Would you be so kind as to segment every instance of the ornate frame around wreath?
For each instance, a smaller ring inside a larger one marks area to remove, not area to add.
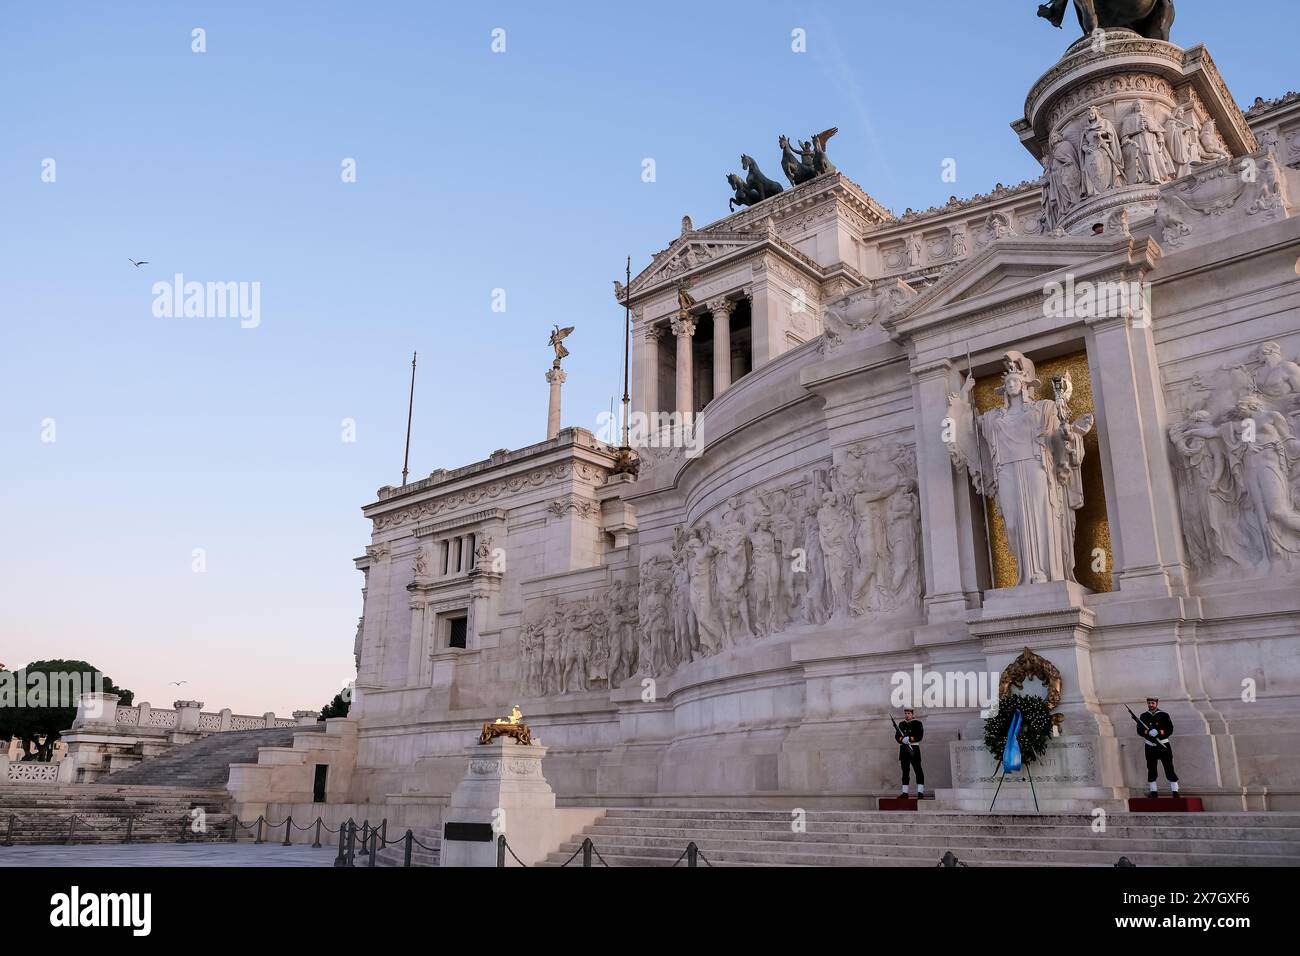
[[[1022,691],[1025,679],[1037,677],[1047,689],[1047,709],[1052,712],[1060,702],[1063,694],[1063,680],[1060,671],[1049,661],[1026,647],[1016,659],[1001,673],[998,693],[999,699],[1005,697],[1012,687]],[[1052,714],[1052,723],[1059,728],[1065,719],[1063,714]]]

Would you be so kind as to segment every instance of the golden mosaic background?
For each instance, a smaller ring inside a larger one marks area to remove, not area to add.
[[[1085,457],[1083,466],[1084,506],[1077,513],[1075,549],[1075,575],[1080,584],[1098,592],[1112,591],[1113,561],[1097,430],[1096,426],[1084,439]],[[1034,363],[1041,384],[1037,392],[1038,399],[1051,399],[1053,395],[1051,377],[1068,369],[1073,383],[1071,411],[1074,420],[1094,411],[1094,399],[1086,353],[1082,352]],[[991,530],[995,588],[1014,587],[1018,580],[1017,563],[1008,543],[1004,521],[994,499],[988,499]],[[995,392],[1001,383],[1001,374],[995,374],[977,380],[974,397],[977,410],[981,413],[1002,405],[1002,397]],[[1093,572],[1093,550],[1101,548],[1106,557],[1104,571]]]

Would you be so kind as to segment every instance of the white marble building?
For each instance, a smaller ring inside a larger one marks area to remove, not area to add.
[[[845,175],[833,171],[699,229],[691,222],[618,297],[631,296],[633,410],[693,416],[700,455],[648,441],[638,478],[614,474],[615,451],[581,428],[401,487],[384,487],[364,510],[373,525],[357,645],[356,760],[347,799],[363,804],[443,803],[465,774],[465,749],[483,722],[518,706],[548,750],[546,774],[561,805],[867,806],[869,797],[897,792],[897,749],[885,717],[897,673],[998,674],[1028,647],[1060,673],[1060,763],[1043,782],[1059,799],[1104,804],[1146,788],[1141,744],[1124,709],[1155,693],[1174,720],[1182,786],[1216,809],[1300,807],[1300,335],[1300,96],[1238,108],[1208,53],[1116,30],[1076,44],[1033,85],[1014,131],[1045,168],[1044,179],[895,218]],[[964,454],[952,408],[1014,418],[1020,406],[993,393],[1009,367],[1037,369],[1037,409],[1076,431],[1045,476],[1014,479],[1013,442]],[[947,700],[925,707],[928,782],[959,797],[981,783],[979,706]],[[1000,516],[990,523],[968,472],[981,472],[1002,506],[1022,510],[1009,537]],[[1068,375],[1074,398],[1055,402],[1051,378]],[[968,353],[978,384],[961,406]],[[679,284],[696,304],[679,307]]]

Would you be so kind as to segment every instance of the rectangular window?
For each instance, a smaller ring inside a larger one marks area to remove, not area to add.
[[[459,617],[448,620],[449,647],[465,649],[467,646],[467,617]]]

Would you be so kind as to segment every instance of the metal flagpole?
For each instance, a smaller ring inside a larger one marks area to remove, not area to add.
[[[629,363],[630,341],[630,254],[626,264],[625,309],[625,344],[624,367],[624,388],[622,405],[623,419],[622,440],[621,449],[629,449],[629,421],[630,417],[629,408],[630,399],[629,394]]]
[[[413,412],[413,399],[415,379],[417,353],[413,352],[409,400],[408,405],[408,418],[402,479],[402,486],[407,485],[409,458],[409,452]]]
[[[976,448],[982,488],[979,492],[983,516],[989,572],[989,585],[991,590],[996,583],[991,538],[992,534],[987,495],[989,488],[988,474],[985,472],[983,456],[983,443],[981,439],[973,387],[968,400],[971,408],[973,432]],[[967,363],[967,376],[974,383],[973,369],[969,347],[969,341],[966,345]]]

